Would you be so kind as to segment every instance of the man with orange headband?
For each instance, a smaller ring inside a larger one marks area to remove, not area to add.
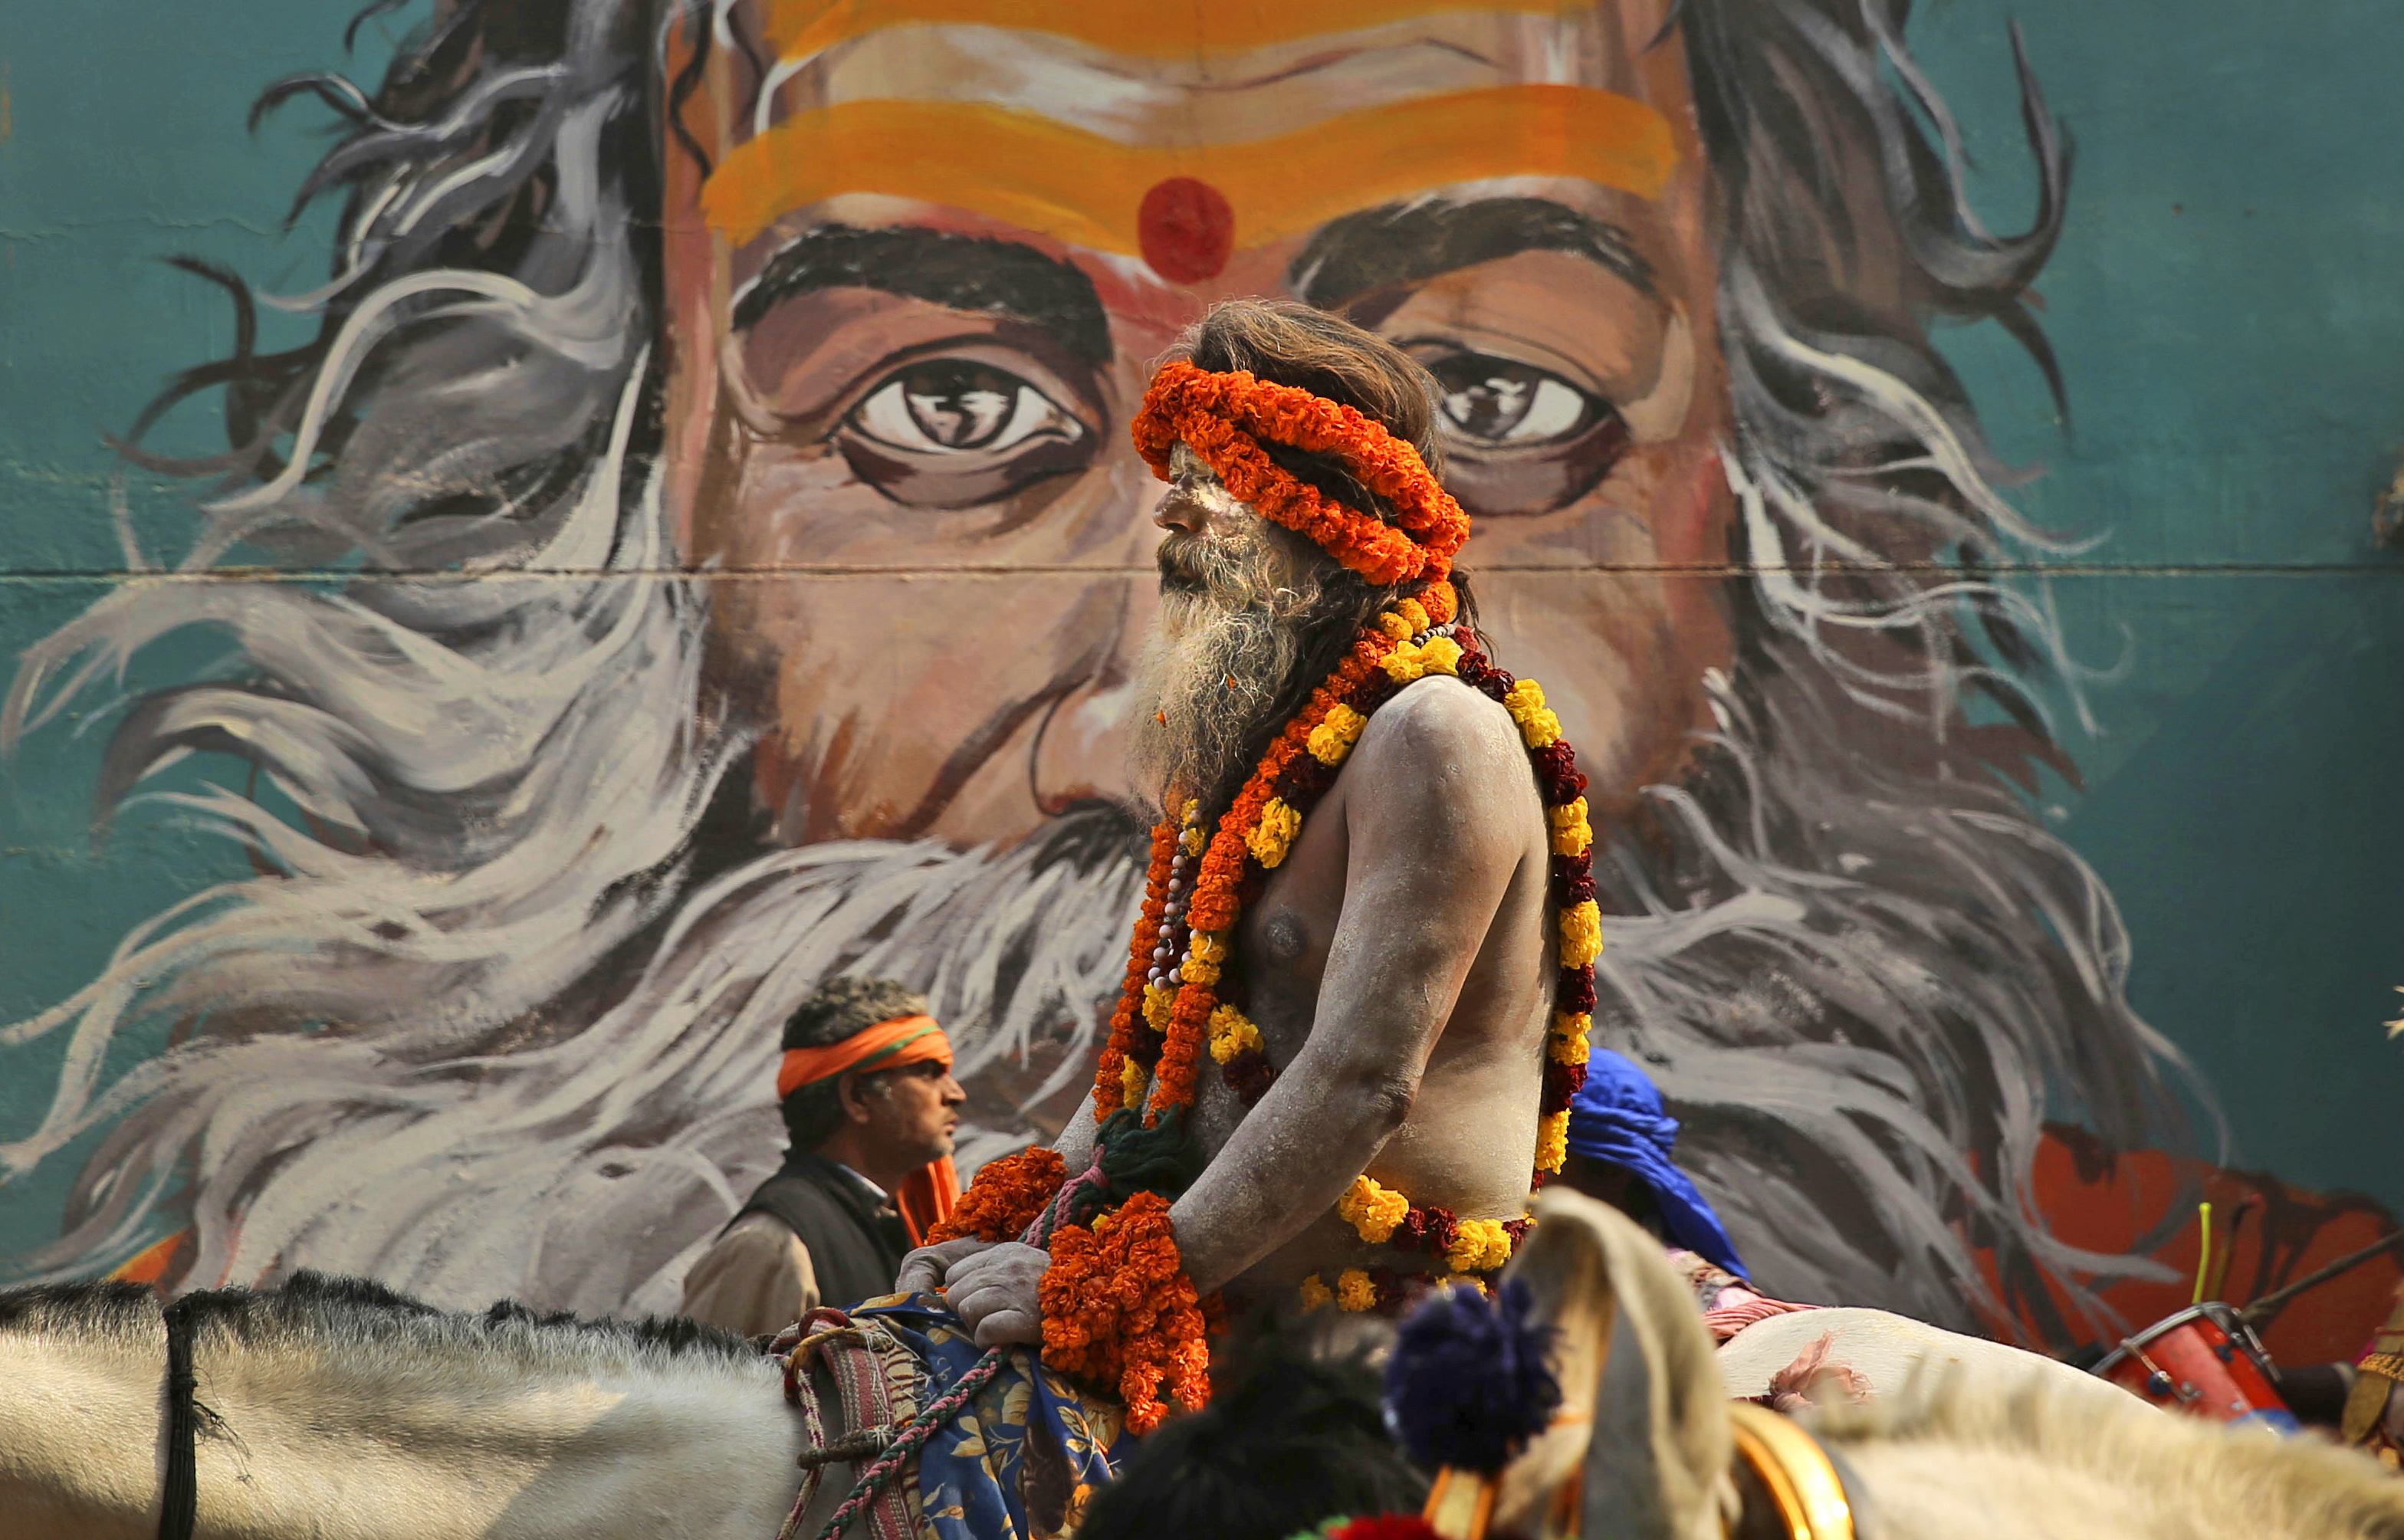
[[[787,1020],[776,1088],[791,1143],[782,1169],[762,1185],[686,1278],[683,1312],[693,1319],[751,1336],[774,1334],[820,1304],[847,1304],[889,1290],[903,1253],[950,1211],[958,1188],[952,1162],[952,1138],[966,1094],[952,1075],[953,1051],[922,996],[893,980],[839,977],[823,984]]]

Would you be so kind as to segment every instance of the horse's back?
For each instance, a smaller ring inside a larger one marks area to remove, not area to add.
[[[2033,1376],[2082,1402],[2115,1403],[2132,1407],[2144,1405],[2119,1387],[2041,1355],[1992,1341],[1946,1331],[1905,1316],[1877,1309],[1846,1308],[1811,1310],[1771,1317],[1744,1328],[1717,1350],[1717,1359],[1730,1396],[1754,1397],[1768,1393],[1771,1379],[1826,1334],[1835,1334],[1828,1362],[1851,1367],[1864,1378],[1876,1397],[1895,1394],[1920,1374],[1958,1374],[1976,1383],[2023,1382]]]

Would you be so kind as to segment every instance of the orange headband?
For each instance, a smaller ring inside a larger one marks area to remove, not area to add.
[[[1174,360],[1160,369],[1131,427],[1135,445],[1161,480],[1167,480],[1171,447],[1181,440],[1215,471],[1229,492],[1272,520],[1310,539],[1343,565],[1382,586],[1446,576],[1470,532],[1470,518],[1428,469],[1416,449],[1356,410],[1301,389],[1261,381],[1248,371],[1216,372]],[[1278,466],[1261,447],[1263,439],[1305,451],[1339,457],[1355,477],[1395,509],[1394,524],[1335,501]]]
[[[825,1046],[786,1050],[775,1083],[779,1101],[803,1085],[822,1081],[853,1070],[871,1068],[890,1069],[933,1060],[950,1069],[954,1056],[947,1039],[932,1017],[921,1015],[898,1018],[872,1026],[839,1043]]]

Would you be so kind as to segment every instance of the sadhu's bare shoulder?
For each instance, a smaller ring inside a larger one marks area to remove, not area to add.
[[[1482,829],[1509,841],[1541,819],[1541,805],[1518,732],[1504,707],[1455,678],[1429,676],[1405,687],[1369,719],[1347,768],[1353,814],[1371,810],[1413,828],[1442,830],[1456,838]]]

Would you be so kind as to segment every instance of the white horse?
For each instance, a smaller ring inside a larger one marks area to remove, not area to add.
[[[197,1540],[773,1540],[797,1494],[804,1419],[787,1405],[778,1366],[742,1340],[680,1322],[638,1327],[542,1320],[506,1306],[482,1318],[434,1312],[365,1283],[309,1280],[281,1291],[232,1296],[193,1317]],[[160,1535],[169,1457],[166,1337],[160,1307],[146,1289],[92,1283],[0,1293],[0,1540],[153,1540]]]
[[[1564,1414],[1495,1484],[1489,1532],[1562,1533],[1547,1517],[1582,1517],[1584,1535],[1691,1540],[1786,1533],[1736,1449],[1729,1373],[1767,1375],[1828,1329],[1885,1394],[1774,1425],[1815,1435],[1866,1540],[1976,1535],[1981,1540],[2132,1540],[2238,1533],[2255,1540],[2404,1540],[2404,1488],[2351,1452],[2164,1415],[2116,1390],[2012,1350],[1905,1327],[1875,1312],[1814,1312],[1749,1328],[1717,1359],[1692,1298],[1648,1236],[1601,1204],[1555,1192],[1515,1268],[1558,1328]],[[739,1339],[675,1321],[634,1326],[539,1318],[505,1305],[482,1317],[434,1312],[366,1283],[300,1280],[284,1291],[217,1296],[189,1310],[198,1540],[773,1540],[795,1502],[813,1415],[828,1443],[846,1431],[831,1381],[814,1374],[804,1409],[787,1405],[779,1366]],[[0,1540],[148,1540],[161,1533],[175,1437],[162,1312],[146,1290],[96,1283],[0,1294]],[[836,1464],[790,1534],[811,1540],[849,1488],[853,1465]]]
[[[1449,1503],[1437,1526],[1450,1538],[1483,1533],[1563,1534],[1582,1516],[1584,1535],[1644,1540],[1720,1540],[1720,1536],[1859,1534],[1866,1540],[2178,1540],[2226,1535],[2256,1540],[2404,1540],[2404,1487],[2364,1456],[2318,1442],[2166,1414],[2115,1388],[2044,1359],[1866,1311],[1803,1312],[1749,1327],[1716,1354],[1687,1289],[1668,1266],[1657,1242],[1612,1208],[1556,1188],[1539,1202],[1539,1223],[1511,1270],[1534,1290],[1539,1315],[1558,1328],[1558,1365],[1568,1400],[1549,1429],[1483,1493],[1483,1523],[1460,1522],[1476,1505]],[[1859,1359],[1880,1393],[1866,1404],[1823,1407],[1790,1421],[1729,1401],[1731,1368],[1750,1391],[1833,1326],[1839,1353]],[[1788,1500],[1820,1491],[1822,1529],[1784,1519],[1764,1461],[1796,1477]]]

